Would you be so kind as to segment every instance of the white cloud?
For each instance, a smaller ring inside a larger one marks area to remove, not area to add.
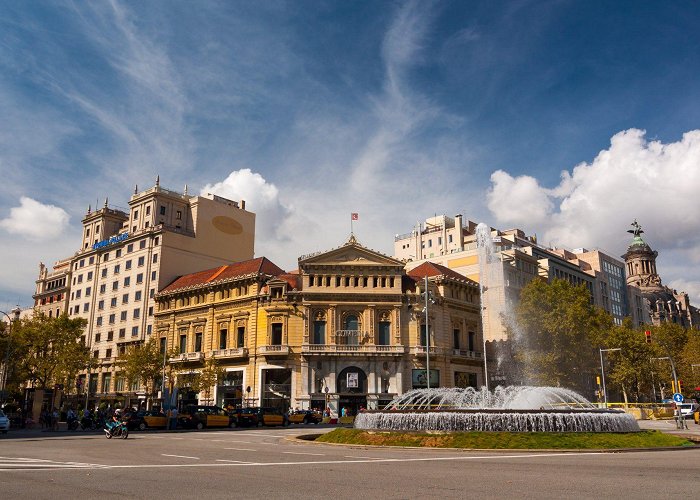
[[[488,194],[488,207],[497,217],[501,221],[506,221],[516,226],[524,226],[541,222],[549,215],[553,206],[547,191],[543,189],[535,178],[525,175],[514,178],[502,170],[498,170],[491,175],[492,187]]]
[[[201,190],[202,194],[210,193],[219,195],[236,201],[245,200],[246,204],[246,210],[256,213],[256,241],[273,239],[277,242],[288,239],[283,230],[285,223],[292,213],[292,208],[283,205],[279,198],[279,189],[273,184],[268,182],[258,173],[253,172],[246,168],[231,172],[226,179],[220,182],[205,185]]]
[[[534,178],[523,176],[514,178],[505,172],[498,171],[491,176],[492,186],[488,194],[489,208],[501,226],[517,225],[528,231],[537,231],[543,244],[571,247],[599,247],[617,255],[623,253],[631,238],[625,232],[636,218],[645,230],[645,239],[660,255],[662,263],[664,254],[686,255],[687,260],[672,265],[673,275],[665,275],[662,266],[658,269],[665,282],[690,277],[687,288],[695,290],[694,303],[699,304],[700,273],[695,270],[700,259],[700,219],[697,208],[700,189],[700,130],[688,131],[679,141],[665,144],[657,140],[648,141],[643,130],[629,129],[612,136],[610,148],[600,152],[592,162],[578,164],[571,173],[563,171],[561,183],[553,189],[542,187]]]
[[[10,233],[22,236],[35,241],[42,241],[54,239],[62,233],[68,225],[69,219],[68,213],[61,208],[53,205],[45,205],[31,198],[22,196],[20,200],[20,207],[13,207],[10,211],[10,216],[0,221],[0,227]]]

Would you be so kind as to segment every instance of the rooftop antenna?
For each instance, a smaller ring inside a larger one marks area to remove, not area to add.
[[[185,184],[184,189],[184,195],[187,195],[188,193],[188,188],[187,184]]]
[[[156,187],[159,187],[160,183],[160,179],[158,174],[156,180]]]
[[[139,185],[135,184],[134,194],[135,196],[138,192],[138,186]]]

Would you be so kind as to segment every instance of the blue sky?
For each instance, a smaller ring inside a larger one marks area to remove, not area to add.
[[[0,2],[0,250],[0,306],[29,305],[40,261],[50,264],[77,251],[81,218],[89,205],[105,202],[124,208],[135,184],[145,190],[159,177],[168,188],[210,191],[245,201],[257,215],[256,255],[266,255],[285,269],[294,269],[298,255],[339,246],[348,237],[350,212],[361,213],[354,231],[364,245],[391,254],[394,234],[410,231],[416,222],[437,213],[458,214],[502,228],[519,227],[553,245],[599,247],[621,256],[629,240],[628,224],[639,218],[649,243],[660,252],[659,265],[664,281],[700,297],[700,224],[696,199],[700,188],[700,10],[695,2],[511,1],[395,2],[18,2]]]

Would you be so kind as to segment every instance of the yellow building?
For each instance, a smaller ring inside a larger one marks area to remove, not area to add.
[[[440,265],[427,263],[406,273],[403,262],[365,248],[352,237],[345,245],[332,250],[299,258],[299,271],[288,275],[264,257],[179,277],[156,295],[155,334],[180,353],[169,362],[176,364],[181,404],[198,402],[225,405],[252,405],[330,409],[334,414],[345,408],[351,415],[362,407],[372,408],[388,403],[396,394],[427,385],[424,299],[426,276],[431,295],[428,310],[431,386],[479,386],[483,383],[478,284]],[[216,359],[225,374],[211,391],[211,401],[187,390],[188,380],[203,368],[206,359]]]

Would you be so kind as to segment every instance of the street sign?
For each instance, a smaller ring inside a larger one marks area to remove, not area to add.
[[[674,393],[673,396],[673,401],[676,403],[682,403],[684,399],[683,395],[679,393]]]

